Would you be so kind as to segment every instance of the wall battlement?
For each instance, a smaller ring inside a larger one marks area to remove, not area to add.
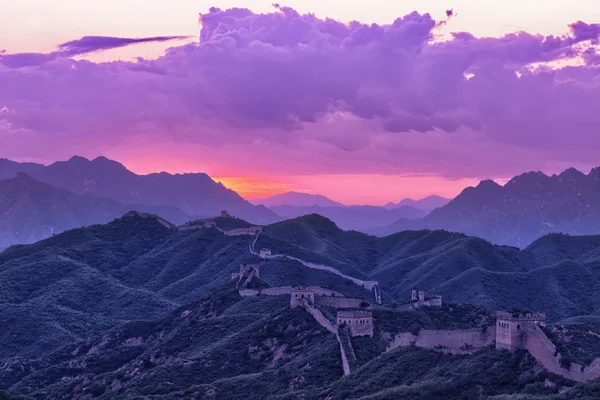
[[[511,321],[528,321],[537,322],[538,324],[543,323],[545,324],[546,320],[546,314],[542,313],[515,313],[503,311],[496,312],[496,317],[498,320]]]

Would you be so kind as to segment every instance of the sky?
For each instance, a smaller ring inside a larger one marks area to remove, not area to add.
[[[118,160],[135,172],[205,172],[251,199],[291,190],[318,193],[347,204],[379,204],[435,194],[450,197],[484,178],[501,182],[530,169],[554,174],[573,165],[585,172],[600,164],[600,56],[596,48],[600,32],[600,9],[593,1],[373,0],[366,2],[295,0],[272,6],[272,1],[106,0],[101,2],[76,0],[19,0],[2,9],[0,21],[0,158],[48,163],[77,154],[91,158],[101,155]]]

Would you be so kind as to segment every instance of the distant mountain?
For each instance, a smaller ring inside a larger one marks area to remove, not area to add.
[[[445,301],[469,303],[495,310],[519,307],[548,313],[549,322],[588,315],[591,320],[600,318],[600,299],[592,294],[600,291],[600,238],[545,237],[525,250],[504,246],[495,246],[481,239],[444,231],[408,231],[381,238],[339,229],[332,221],[318,215],[311,215],[266,226],[257,241],[256,248],[269,248],[275,253],[293,257],[260,260],[249,252],[250,236],[227,236],[216,229],[179,230],[155,216],[132,212],[107,224],[71,230],[30,245],[13,246],[0,254],[0,351],[0,358],[20,355],[33,356],[46,353],[68,343],[85,339],[125,321],[163,318],[174,309],[208,294],[213,289],[227,282],[242,263],[260,263],[260,279],[272,286],[315,285],[331,288],[346,295],[372,299],[372,293],[337,274],[322,270],[307,268],[293,258],[328,266],[357,279],[379,281],[385,303],[406,301],[415,287],[444,296]],[[226,221],[219,221],[219,225],[226,226]]]
[[[263,199],[259,199],[251,201],[254,204],[259,205],[263,205],[270,208],[283,206],[302,207],[343,207],[344,205],[329,199],[321,195],[295,192],[286,192],[288,193],[279,194]]]
[[[410,198],[403,199],[398,203],[389,203],[384,207],[387,209],[392,209],[404,206],[409,206],[417,209],[429,211],[442,206],[446,205],[451,199],[444,198],[436,195],[432,195],[419,200],[414,200]]]
[[[83,195],[77,195],[63,189],[59,189],[39,181],[24,173],[19,173],[14,178],[0,181],[0,250],[15,244],[32,243],[64,231],[83,226],[108,222],[134,208],[139,211],[156,213],[176,223],[183,223],[192,218],[174,207],[167,206],[157,207],[141,205],[134,205],[126,206],[113,200],[97,198],[87,194]]]
[[[330,219],[336,223],[341,228],[347,230],[356,230],[363,231],[375,227],[386,226],[391,222],[401,218],[408,219],[416,219],[425,216],[427,212],[408,206],[403,206],[391,209],[386,209],[382,207],[372,206],[348,206],[326,207],[317,206],[307,207],[279,206],[271,207],[274,212],[283,217],[290,218],[294,218],[305,215],[314,214],[318,214]]]
[[[540,172],[526,173],[513,178],[504,187],[490,180],[483,181],[476,187],[469,187],[445,206],[436,209],[420,220],[401,219],[385,228],[369,230],[370,233],[382,236],[407,229],[446,229],[480,237],[495,243],[524,247],[545,234],[556,232],[577,235],[596,234],[600,233],[600,168],[593,169],[588,175],[571,168],[558,175],[548,176]]]
[[[98,197],[112,199],[124,204],[143,204],[151,206],[173,206],[192,216],[209,216],[218,215],[221,210],[227,210],[231,214],[255,223],[269,223],[279,220],[278,216],[264,206],[254,206],[245,200],[235,192],[212,180],[208,175],[201,173],[171,174],[164,172],[145,175],[138,175],[128,170],[121,164],[103,157],[92,160],[76,156],[67,161],[54,163],[48,166],[31,163],[18,163],[0,158],[0,179],[12,178],[19,172],[24,172],[41,181],[77,194],[88,194]]]

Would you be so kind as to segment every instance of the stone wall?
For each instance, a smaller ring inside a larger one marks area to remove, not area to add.
[[[583,382],[596,379],[600,377],[600,358],[596,358],[590,365],[584,366],[576,363],[572,363],[569,368],[565,368],[560,365],[560,354],[557,354],[555,345],[551,342],[543,331],[534,323],[529,322],[524,324],[523,329],[525,336],[523,343],[523,347],[541,364],[549,371],[577,382]]]
[[[339,327],[337,333],[337,338],[340,345],[340,349],[342,360],[344,375],[349,375],[352,370],[356,368],[356,356],[352,344],[348,330],[344,328]]]
[[[469,351],[488,346],[493,344],[496,336],[494,327],[490,327],[483,333],[479,329],[459,330],[422,330],[416,335],[409,333],[401,333],[396,335],[393,342],[388,346],[388,351],[394,348],[414,345],[418,347],[434,349],[439,348],[448,350]]]
[[[254,235],[261,232],[262,231],[262,227],[258,226],[252,226],[254,227],[236,229],[224,231],[224,234],[228,236],[235,236],[250,235]]]
[[[335,297],[327,296],[315,296],[315,303],[323,305],[328,307],[337,308],[360,308],[365,301],[366,300],[354,298]]]
[[[309,304],[305,301],[303,302],[303,306],[315,319],[320,325],[332,333],[337,334],[338,327],[332,322],[324,316],[320,310]]]
[[[239,294],[244,297],[254,296],[261,295],[273,296],[282,295],[290,295],[292,291],[298,289],[291,286],[280,286],[282,287],[277,287],[261,289],[260,290],[254,289],[245,289],[239,290]],[[316,296],[330,296],[343,297],[343,294],[329,289],[320,288],[320,287],[311,286],[305,288],[315,293]]]

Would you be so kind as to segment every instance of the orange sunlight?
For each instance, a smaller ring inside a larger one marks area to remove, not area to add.
[[[289,183],[268,181],[262,178],[244,177],[213,177],[214,180],[221,183],[228,188],[234,190],[244,198],[248,200],[259,199],[264,198],[293,190],[293,186]]]

